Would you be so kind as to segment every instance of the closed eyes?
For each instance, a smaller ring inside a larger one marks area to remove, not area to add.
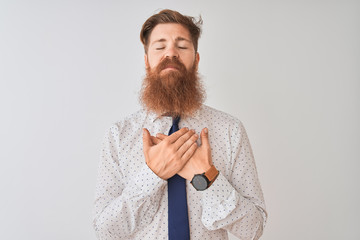
[[[155,50],[162,50],[166,48],[164,47],[157,47],[159,48],[155,48]],[[182,49],[189,49],[186,47],[180,47],[180,46],[177,48]]]

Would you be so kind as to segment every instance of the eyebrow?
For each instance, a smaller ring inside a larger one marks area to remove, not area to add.
[[[178,37],[174,40],[177,42],[181,41],[185,41],[191,43],[191,41],[183,37],[179,37],[181,36]],[[165,42],[168,41],[164,38],[160,38],[162,39],[159,39],[151,43],[151,45],[156,44],[154,43]]]

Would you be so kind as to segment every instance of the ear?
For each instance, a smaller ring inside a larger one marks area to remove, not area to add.
[[[144,60],[146,69],[150,68],[149,67],[148,57],[147,54],[144,54]]]
[[[195,59],[196,69],[198,69],[198,65],[200,60],[200,56],[198,52],[197,52],[195,56]]]

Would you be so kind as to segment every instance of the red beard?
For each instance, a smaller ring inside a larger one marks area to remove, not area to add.
[[[152,71],[151,69],[147,69],[147,74],[143,82],[140,98],[141,102],[146,109],[154,112],[159,116],[163,115],[176,116],[191,116],[202,104],[205,98],[205,92],[198,76],[196,65],[195,62],[189,72],[186,68],[177,58],[169,59],[171,58],[166,58]],[[170,66],[178,70],[165,70],[169,72],[160,72],[167,67]]]

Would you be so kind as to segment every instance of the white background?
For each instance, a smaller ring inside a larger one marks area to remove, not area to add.
[[[144,21],[160,9],[170,8],[192,16],[202,15],[204,21],[203,34],[199,42],[200,70],[208,92],[206,104],[229,113],[241,119],[247,130],[253,149],[269,215],[268,222],[262,240],[343,239],[358,239],[360,235],[358,215],[360,198],[359,188],[360,130],[360,2],[344,0],[332,1],[225,1],[126,1],[42,1],[0,0],[0,104],[1,122],[0,213],[1,239],[32,239],[36,240],[95,239],[91,221],[94,192],[101,142],[107,128],[114,122],[139,109],[138,94],[144,74],[143,49],[139,39],[139,32]]]

